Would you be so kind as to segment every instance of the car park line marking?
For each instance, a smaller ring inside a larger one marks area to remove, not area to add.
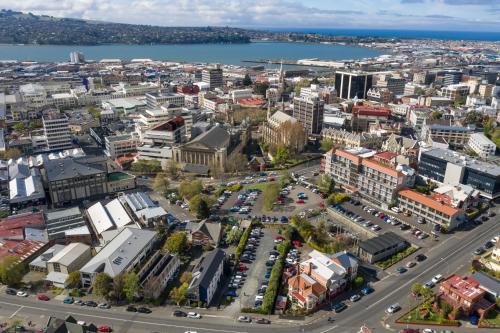
[[[17,315],[17,313],[23,309],[24,307],[25,306],[20,306],[14,313],[13,312],[9,318],[10,319]]]
[[[338,327],[338,325],[335,325],[325,330],[320,332],[321,333],[325,333],[330,331]]]
[[[413,278],[409,280],[382,298],[365,308],[369,309],[381,302],[390,297],[395,293],[406,287],[415,280],[428,272],[433,269],[437,266],[442,264],[442,260],[436,262],[436,263],[429,267]],[[444,259],[448,259],[460,251],[465,247],[473,243],[478,239],[491,232],[491,231],[496,225],[492,227],[479,235],[474,239],[464,244],[459,248],[445,256]]]
[[[108,320],[125,322],[159,326],[186,329],[192,329],[206,331],[226,333],[248,333],[250,332],[240,331],[219,329],[207,328],[202,327],[186,326],[179,325],[158,323],[147,321],[141,321],[130,318],[126,319],[119,318],[108,316],[104,316],[104,317],[97,313],[95,314],[88,314],[80,312],[69,312],[62,310],[52,310],[47,308],[31,306],[21,306],[11,317],[11,318],[16,314],[23,308],[49,312],[63,312],[71,315],[75,315],[81,317],[97,318],[108,319]],[[0,301],[0,304],[2,304],[19,307],[19,304],[2,301]]]

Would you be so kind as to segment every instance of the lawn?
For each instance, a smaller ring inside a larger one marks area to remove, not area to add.
[[[418,248],[412,245],[412,246],[394,255],[389,258],[382,261],[376,262],[378,263],[374,264],[383,269],[386,269],[391,266],[402,260],[418,250]]]
[[[256,183],[254,184],[250,184],[245,186],[244,189],[258,189],[262,191],[263,191],[267,188],[270,183]]]
[[[489,312],[485,319],[482,320],[480,324],[481,327],[493,327],[500,328],[500,312],[496,309],[490,311]]]
[[[458,326],[459,321],[455,320],[449,320],[445,318],[439,313],[433,311],[430,305],[426,305],[426,303],[424,303],[406,313],[396,320],[397,323],[411,323],[434,324],[447,325],[454,326]],[[421,310],[426,310],[428,311],[425,317],[421,317]]]

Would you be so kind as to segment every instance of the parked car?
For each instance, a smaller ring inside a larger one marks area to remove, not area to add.
[[[361,293],[364,295],[368,295],[372,293],[373,291],[374,293],[374,289],[370,287],[366,287],[362,289],[361,288]]]
[[[401,309],[401,305],[400,307],[399,303],[394,303],[396,304],[393,304],[386,309],[386,312],[390,314],[392,314],[400,310]]]
[[[361,296],[359,294],[355,294],[350,297],[350,301],[355,302],[356,302],[361,299]]]
[[[481,255],[485,253],[487,251],[482,247],[479,248],[474,251],[474,255]]]
[[[418,254],[420,255],[415,256],[415,260],[418,262],[421,262],[425,260],[426,259],[428,258],[424,255],[422,254]]]
[[[74,303],[74,299],[70,297],[66,297],[63,301],[64,304],[72,304]]]
[[[109,309],[112,307],[107,303],[101,303],[97,306],[101,309]]]
[[[81,300],[75,300],[73,304],[76,305],[83,306],[86,304]]]
[[[438,274],[432,278],[431,281],[435,284],[436,284],[442,280],[443,278],[442,274]]]
[[[5,292],[7,293],[5,294],[11,295],[15,295],[17,294],[17,290],[12,288],[7,288]]]
[[[174,316],[177,317],[187,317],[187,313],[184,312],[180,310],[175,310],[173,313]]]
[[[137,312],[137,308],[133,306],[132,307],[131,305],[127,307],[126,310],[128,312]]]
[[[112,332],[112,328],[111,327],[106,325],[101,325],[103,326],[98,326],[97,330],[99,331],[97,332]]]
[[[18,297],[28,297],[28,293],[24,291],[18,291],[17,294]]]
[[[332,310],[336,313],[340,313],[341,312],[347,308],[347,305],[345,303],[341,302],[338,303],[332,306]]]
[[[44,301],[48,301],[51,299],[45,294],[39,294],[37,297],[38,300]]]
[[[86,301],[85,304],[86,306],[91,307],[97,307],[98,304],[96,302],[92,301]]]
[[[261,319],[257,319],[255,322],[258,324],[271,324],[271,321],[267,319],[263,318],[259,318]]]
[[[239,316],[238,319],[239,323],[240,322],[250,323],[251,321],[251,317],[245,316]]]
[[[187,318],[196,319],[201,319],[202,317],[199,313],[193,312],[188,312],[187,314]]]
[[[432,281],[429,281],[425,283],[424,286],[425,288],[429,288],[430,289],[434,287],[435,285],[436,284]]]
[[[411,268],[417,265],[416,264],[416,263],[412,261],[411,261],[407,263],[406,266],[407,268]]]
[[[407,269],[404,267],[400,267],[395,270],[400,274],[404,274],[403,273],[407,272]]]

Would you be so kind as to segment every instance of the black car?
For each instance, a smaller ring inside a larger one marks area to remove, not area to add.
[[[137,307],[137,312],[141,313],[145,313],[148,314],[152,312],[153,311],[148,308],[144,307],[139,307],[138,309]]]
[[[174,316],[179,317],[187,317],[187,314],[184,312],[179,310],[175,310],[173,313]]]
[[[17,294],[17,290],[16,290],[12,288],[7,288],[5,292],[7,293],[5,294],[11,295],[15,295]]]
[[[92,301],[86,301],[85,304],[86,306],[91,307],[97,307],[98,304],[96,302]]]
[[[415,259],[416,261],[420,262],[424,261],[427,257],[425,255],[421,254],[420,254],[416,256]]]
[[[137,312],[138,310],[136,307],[132,306],[128,306],[126,309],[126,311],[131,312]]]
[[[494,243],[490,241],[488,241],[484,244],[484,248],[488,249],[493,247],[494,245]]]
[[[258,324],[270,324],[271,322],[270,320],[263,318],[261,318],[255,321]]]
[[[332,309],[335,313],[339,313],[341,312],[347,308],[347,305],[345,303],[341,302],[338,303],[333,306],[332,305]]]
[[[482,221],[484,222],[488,221],[489,218],[488,217],[483,215],[481,218]]]
[[[487,251],[482,247],[479,248],[474,251],[475,256],[476,255],[481,255]]]
[[[407,224],[403,224],[400,226],[400,230],[404,230],[402,231],[410,229],[410,226],[406,225]]]

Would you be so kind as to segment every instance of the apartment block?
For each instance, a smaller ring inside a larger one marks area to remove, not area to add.
[[[216,66],[212,68],[207,68],[202,71],[202,82],[207,83],[212,90],[216,88],[222,88],[223,86],[223,71],[219,64]]]
[[[496,148],[496,144],[494,143],[483,134],[481,133],[475,133],[470,136],[467,146],[471,149],[480,157],[484,159],[487,159],[491,157],[495,156]]]
[[[293,107],[293,118],[297,119],[297,121],[303,125],[305,130],[306,135],[311,135],[320,134],[323,126],[324,102],[317,96],[310,97],[295,97]]]
[[[438,225],[448,230],[453,230],[465,222],[465,218],[462,210],[447,205],[443,202],[438,201],[433,198],[427,196],[415,191],[408,189],[404,189],[398,192],[398,204],[401,209],[414,215],[423,218],[428,221]]]
[[[70,133],[68,117],[66,115],[56,112],[51,112],[48,114],[43,116],[42,120],[44,132],[46,138],[48,150],[53,151],[71,149],[72,147],[71,133]]]
[[[106,155],[113,159],[117,157],[123,156],[130,153],[134,153],[137,151],[137,147],[140,143],[139,138],[135,133],[129,133],[127,134],[112,136],[105,137],[105,151]]]
[[[154,299],[158,298],[177,272],[180,266],[180,260],[177,255],[168,253],[163,253],[160,251],[156,251],[146,263],[142,267],[138,274],[141,288],[146,298]]]

